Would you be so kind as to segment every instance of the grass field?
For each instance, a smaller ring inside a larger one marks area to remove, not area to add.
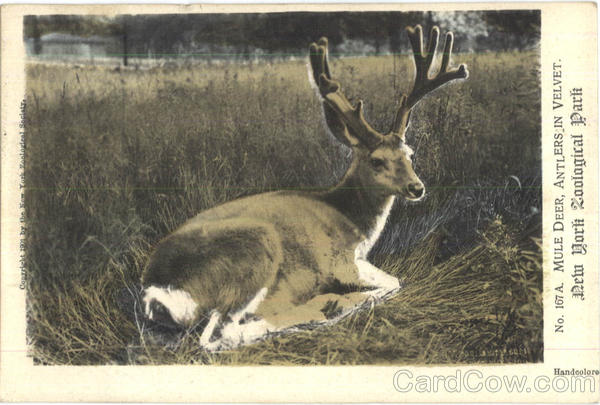
[[[141,332],[132,307],[122,294],[135,287],[155,243],[200,211],[238,197],[273,189],[332,186],[342,176],[349,162],[349,154],[324,133],[319,100],[309,85],[306,61],[250,64],[197,64],[141,70],[111,70],[107,68],[31,65],[27,67],[26,188],[29,335],[32,355],[39,364],[385,364],[541,362],[543,353],[542,304],[540,103],[538,55],[532,52],[454,56],[469,65],[470,79],[447,86],[422,102],[413,113],[408,140],[415,150],[415,169],[428,188],[428,199],[417,205],[398,204],[370,260],[404,280],[405,288],[392,301],[352,316],[331,327],[281,336],[230,352],[206,354],[199,346],[197,333],[185,334],[165,345],[158,333]],[[333,69],[351,98],[364,98],[367,118],[379,131],[389,129],[400,93],[407,90],[413,74],[409,58],[381,57],[333,59]]]

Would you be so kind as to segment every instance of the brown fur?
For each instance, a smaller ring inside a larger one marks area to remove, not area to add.
[[[274,325],[282,327],[324,318],[314,299],[320,295],[333,292],[350,292],[357,289],[360,284],[354,262],[354,250],[360,241],[365,239],[385,201],[392,193],[404,190],[407,182],[416,179],[408,158],[396,145],[383,144],[377,151],[388,167],[375,170],[370,165],[371,151],[355,148],[353,164],[339,185],[324,193],[283,191],[261,194],[232,201],[199,214],[161,242],[156,249],[142,277],[143,285],[169,286],[187,291],[198,304],[197,320],[204,319],[213,309],[225,314],[243,306],[263,287],[268,287],[268,295],[257,312]],[[338,297],[341,303],[354,304],[359,296],[352,299]]]
[[[233,201],[200,213],[159,244],[142,278],[143,285],[168,286],[186,291],[198,305],[195,322],[207,318],[214,309],[223,315],[238,310],[246,304],[264,287],[269,292],[255,312],[271,325],[282,328],[306,322],[323,320],[337,304],[343,307],[354,306],[367,298],[360,292],[361,282],[389,291],[397,287],[397,280],[365,262],[365,256],[355,262],[355,249],[371,232],[390,195],[399,195],[415,201],[424,195],[424,187],[413,170],[409,150],[404,144],[411,107],[426,94],[448,81],[467,76],[466,66],[448,71],[452,34],[447,35],[447,48],[442,61],[442,67],[434,78],[427,78],[432,60],[422,56],[422,28],[408,29],[415,56],[417,79],[410,95],[402,98],[392,131],[388,136],[378,133],[364,120],[362,100],[354,108],[343,93],[340,84],[332,79],[327,57],[327,40],[323,38],[310,46],[310,59],[314,78],[322,98],[326,122],[334,137],[353,149],[353,160],[350,168],[338,185],[325,193],[295,192],[276,192],[261,194]],[[439,30],[433,28],[427,54],[435,55]]]

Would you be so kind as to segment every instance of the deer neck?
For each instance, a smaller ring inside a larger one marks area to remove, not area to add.
[[[323,200],[335,208],[342,213],[357,226],[360,231],[370,239],[376,240],[384,226],[394,201],[394,196],[388,192],[381,190],[373,186],[373,181],[368,181],[361,168],[359,161],[355,158],[350,168],[339,184],[334,187],[323,194]]]

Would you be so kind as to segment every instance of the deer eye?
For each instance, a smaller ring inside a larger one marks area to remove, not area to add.
[[[384,160],[383,159],[375,158],[371,158],[370,162],[374,169],[375,168],[377,170],[383,169],[386,165]]]

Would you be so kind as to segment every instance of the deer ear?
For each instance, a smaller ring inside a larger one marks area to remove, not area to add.
[[[345,136],[348,141],[347,145],[353,148],[355,148],[359,147],[364,148],[365,146],[355,137],[349,132],[347,128],[346,127]]]
[[[339,117],[335,111],[327,103],[323,103],[323,107],[325,118],[326,123],[329,130],[328,132],[336,138],[340,142],[345,145],[349,147],[355,147],[359,145],[359,141],[349,133],[348,129],[341,119]]]
[[[408,129],[410,125],[410,119],[412,114],[412,110],[411,109],[408,113],[406,123],[405,131],[402,133],[404,134],[407,128]]]
[[[394,141],[400,143],[404,143],[406,142],[405,135],[404,133],[400,134],[399,134],[394,133],[394,134],[390,135],[394,137]]]

